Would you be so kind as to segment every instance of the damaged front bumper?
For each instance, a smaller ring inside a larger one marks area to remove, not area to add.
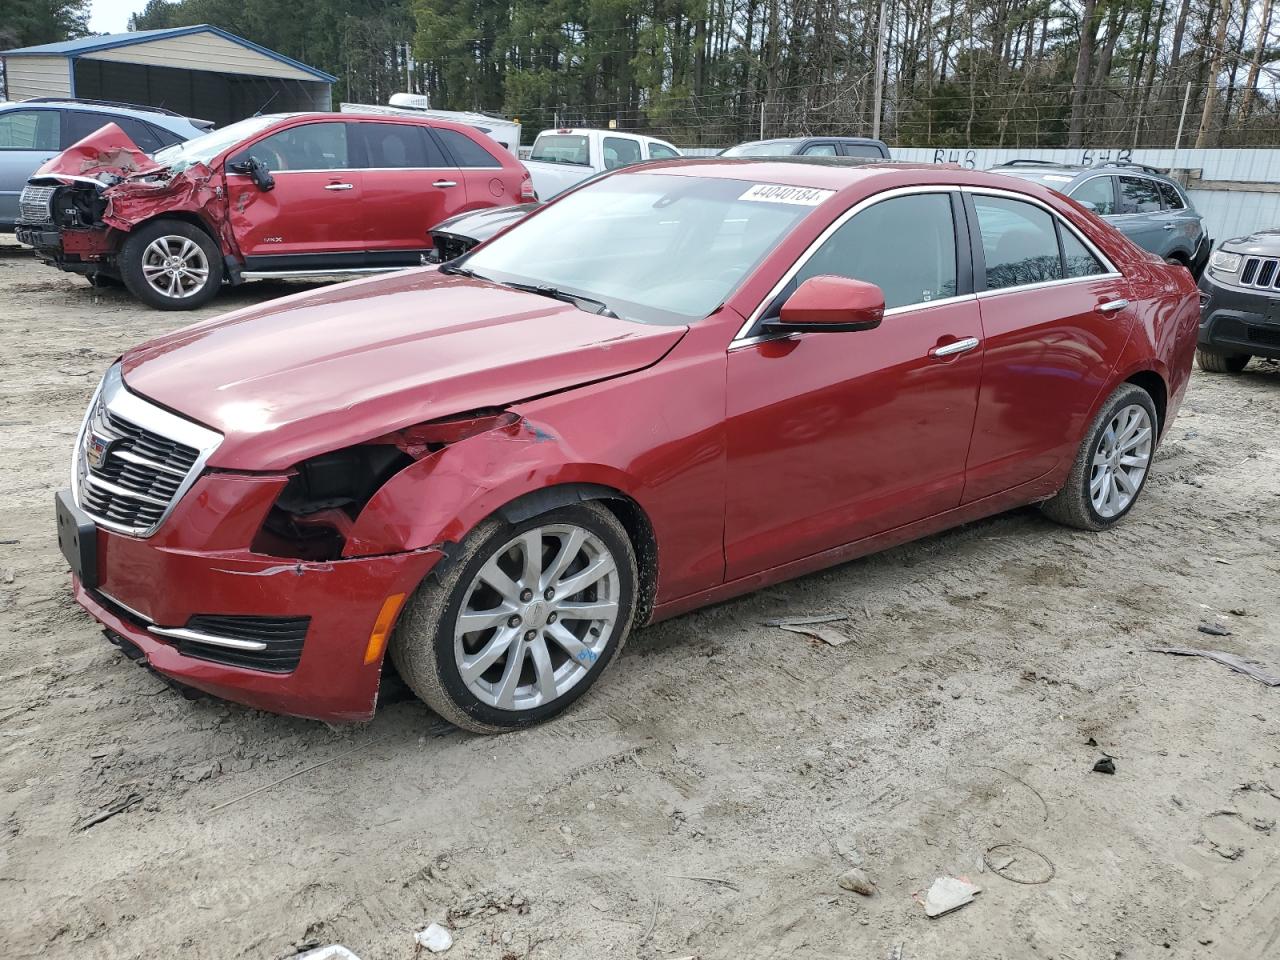
[[[375,711],[383,659],[383,647],[371,651],[371,636],[389,598],[409,594],[444,555],[437,549],[319,562],[266,556],[231,544],[248,541],[287,478],[210,474],[199,479],[154,537],[143,539],[91,526],[80,513],[81,529],[91,542],[82,548],[90,561],[73,565],[74,597],[131,656],[177,684],[263,710],[334,722],[369,720]]]

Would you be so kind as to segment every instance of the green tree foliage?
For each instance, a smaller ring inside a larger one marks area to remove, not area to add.
[[[88,34],[89,0],[0,0],[0,50],[47,43],[82,37]]]

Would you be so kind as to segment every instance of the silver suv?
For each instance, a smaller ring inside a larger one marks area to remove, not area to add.
[[[149,153],[200,135],[213,125],[207,121],[192,120],[160,108],[102,101],[38,98],[15,102],[0,103],[0,231],[12,231],[18,218],[20,195],[28,180],[37,169],[65,149],[109,123],[115,122],[144,152]]]
[[[1015,160],[990,168],[991,171],[1034,181],[1072,198],[1103,218],[1137,245],[1173,263],[1184,265],[1199,279],[1209,256],[1212,244],[1205,232],[1202,221],[1181,185],[1156,168],[1140,164],[1116,162],[1090,167],[1040,160]]]

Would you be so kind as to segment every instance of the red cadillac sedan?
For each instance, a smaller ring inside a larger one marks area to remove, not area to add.
[[[178,684],[263,709],[333,721],[371,718],[387,653],[403,678],[437,712],[462,727],[487,733],[521,727],[557,715],[596,682],[636,627],[1019,505],[1037,502],[1056,521],[1102,531],[1131,511],[1186,388],[1197,336],[1198,294],[1188,272],[1153,259],[1073,201],[1026,182],[948,167],[786,159],[717,158],[663,162],[620,171],[566,194],[455,262],[303,293],[199,323],[130,350],[110,369],[91,402],[75,449],[71,488],[56,498],[60,544],[72,568],[75,596],[126,653]]]

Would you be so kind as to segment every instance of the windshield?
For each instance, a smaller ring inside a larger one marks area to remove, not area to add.
[[[280,121],[280,117],[252,117],[162,150],[153,155],[156,162],[172,167],[177,173],[196,163],[208,164],[215,157],[226,149]]]
[[[543,134],[537,138],[530,154],[530,159],[551,162],[584,165],[589,165],[588,137],[584,135]]]
[[[721,156],[744,156],[751,157],[788,156],[794,153],[796,146],[795,142],[787,141],[765,141],[740,144],[724,151]]]
[[[607,177],[564,196],[482,247],[458,264],[476,275],[499,282],[535,285],[593,299],[621,317],[646,323],[677,324],[704,317],[714,311],[791,229],[834,191],[751,183],[747,181],[657,174],[632,174]]]

